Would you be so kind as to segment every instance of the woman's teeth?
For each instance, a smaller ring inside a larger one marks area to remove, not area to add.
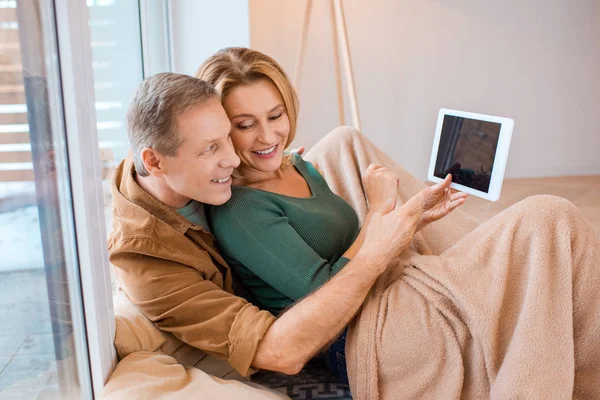
[[[266,150],[260,151],[255,151],[255,153],[263,155],[269,154],[273,152],[276,149],[277,145],[276,145],[271,148]]]
[[[212,182],[220,183],[224,183],[228,181],[230,178],[230,176],[227,176],[227,177],[220,179],[213,179]]]

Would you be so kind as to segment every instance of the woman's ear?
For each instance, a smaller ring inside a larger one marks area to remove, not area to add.
[[[153,149],[148,147],[144,147],[140,152],[140,157],[143,163],[145,168],[151,176],[160,176],[164,174],[164,164],[160,155]]]

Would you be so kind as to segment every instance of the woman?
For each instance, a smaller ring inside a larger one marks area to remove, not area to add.
[[[385,204],[387,198],[397,198],[397,177],[380,166],[371,166],[365,177],[366,187],[374,187],[378,176],[382,175],[392,181],[387,190],[370,190],[369,209],[361,231],[356,213],[344,200],[334,194],[315,167],[296,154],[288,155],[283,153],[295,135],[297,101],[290,83],[274,61],[266,60],[273,70],[264,72],[274,80],[258,79],[243,86],[232,87],[231,91],[221,86],[224,104],[232,123],[231,137],[241,163],[233,182],[232,197],[227,206],[210,210],[212,228],[232,269],[256,298],[261,306],[277,315],[292,304],[320,287],[349,262],[361,247],[372,213],[392,208],[394,204]],[[449,178],[433,187],[433,209],[429,213],[430,220],[437,211],[440,218],[464,202],[465,194],[444,191],[451,182]],[[337,358],[344,358],[345,332],[325,353],[325,362],[344,382],[348,380],[344,362],[338,365]],[[266,56],[255,52],[246,52],[250,56],[254,55],[257,61]],[[270,126],[261,130],[258,121],[263,121]]]
[[[600,394],[600,354],[592,345],[600,339],[600,330],[595,319],[600,311],[600,301],[593,294],[593,284],[600,285],[598,240],[570,203],[556,198],[537,197],[521,203],[479,227],[460,241],[459,237],[473,228],[472,222],[459,216],[457,226],[444,225],[442,231],[428,228],[416,237],[416,251],[407,250],[379,281],[348,331],[347,366],[344,351],[345,333],[326,353],[329,366],[343,378],[348,366],[354,395],[359,398],[450,397],[477,398],[483,396],[511,397],[544,393],[592,395]],[[365,221],[359,232],[357,217],[349,206],[330,192],[326,182],[314,167],[297,156],[289,157],[282,152],[295,136],[297,101],[287,78],[275,60],[249,49],[226,49],[213,56],[199,69],[198,77],[214,84],[221,93],[222,103],[232,123],[231,139],[241,160],[234,182],[232,199],[224,206],[209,210],[213,230],[232,266],[264,307],[276,313],[320,286],[341,269],[361,245],[361,236],[373,212],[386,212],[385,196],[368,191],[370,176],[386,167],[371,166],[364,177],[366,194],[345,196]],[[422,189],[411,199],[403,189],[405,177],[414,188],[414,179],[398,167],[388,164],[402,175],[399,189],[395,174],[384,169],[385,189],[397,191],[404,208],[425,205],[431,213],[405,230],[410,237],[429,223],[443,217],[464,202],[465,195],[448,191],[449,177],[432,191]],[[365,154],[375,151],[357,134],[348,140]],[[323,157],[318,162],[326,171],[332,162]],[[369,209],[360,206],[366,196]]]

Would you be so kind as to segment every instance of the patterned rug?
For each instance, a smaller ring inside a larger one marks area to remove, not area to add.
[[[352,400],[349,386],[341,382],[339,378],[329,371],[323,362],[317,359],[312,359],[299,374],[292,376],[270,371],[261,371],[252,376],[252,381],[259,384],[286,394],[293,400],[311,400],[315,399],[346,400]]]

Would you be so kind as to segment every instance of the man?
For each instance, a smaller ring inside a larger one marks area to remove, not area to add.
[[[325,285],[277,318],[233,294],[231,271],[216,249],[216,243],[204,218],[186,219],[191,215],[203,215],[197,209],[204,204],[221,205],[231,197],[231,174],[239,162],[229,138],[230,123],[214,89],[203,81],[184,75],[164,73],[145,79],[131,104],[128,117],[132,156],[121,163],[115,172],[112,187],[114,205],[113,228],[109,242],[109,253],[122,289],[136,306],[159,328],[173,334],[184,342],[228,361],[242,375],[250,375],[252,367],[294,374],[313,356],[339,334],[357,312],[375,281],[384,271],[389,262],[400,254],[406,245],[398,230],[398,218],[412,220],[420,218],[418,212],[408,214],[399,208],[386,214],[377,214],[370,223],[362,248],[350,263]],[[404,187],[421,189],[423,183],[405,181]],[[399,179],[391,173],[380,179]],[[448,243],[439,245],[447,248],[453,239],[449,233]],[[396,197],[389,199],[393,209]]]

